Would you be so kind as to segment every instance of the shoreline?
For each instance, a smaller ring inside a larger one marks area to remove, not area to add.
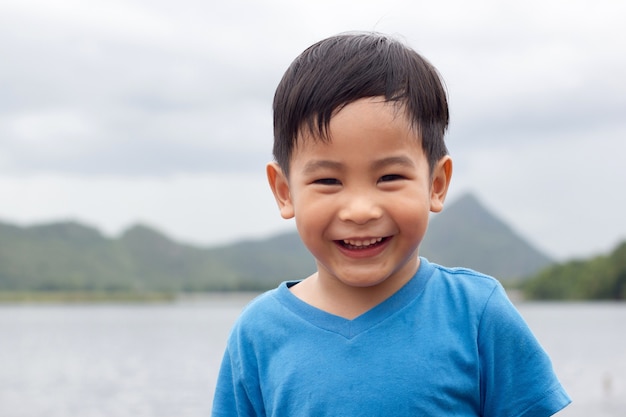
[[[145,303],[156,302],[174,302],[178,297],[176,293],[156,292],[95,292],[49,291],[0,291],[0,305],[5,304],[46,304],[101,303],[116,303],[139,302]]]

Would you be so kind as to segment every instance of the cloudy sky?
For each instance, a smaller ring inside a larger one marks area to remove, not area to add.
[[[211,245],[265,236],[294,227],[280,217],[265,181],[264,166],[271,158],[271,103],[274,89],[287,66],[304,48],[325,37],[349,30],[374,30],[395,35],[426,56],[440,70],[449,91],[452,121],[447,141],[456,166],[449,200],[472,191],[495,213],[541,249],[560,259],[596,254],[610,249],[626,237],[626,47],[625,2],[616,0],[443,1],[395,0],[375,1],[207,0],[3,0],[0,4],[0,221],[28,225],[68,219],[82,221],[113,237],[137,221],[151,225],[178,240],[194,244]]]

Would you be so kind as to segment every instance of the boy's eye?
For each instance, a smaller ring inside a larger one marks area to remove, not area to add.
[[[339,180],[332,178],[323,178],[313,181],[314,184],[327,185],[340,185],[340,184]]]
[[[383,175],[379,180],[379,182],[386,182],[400,180],[405,178],[401,175],[395,174],[390,174],[388,175]]]

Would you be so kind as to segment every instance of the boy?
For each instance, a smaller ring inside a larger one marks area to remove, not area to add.
[[[448,122],[447,96],[435,69],[417,53],[397,41],[376,33],[343,34],[321,41],[303,52],[290,66],[277,88],[274,100],[274,162],[267,165],[267,175],[282,217],[295,219],[301,239],[316,259],[317,271],[306,279],[285,283],[256,299],[245,309],[229,337],[214,399],[213,416],[550,416],[571,402],[553,373],[549,359],[494,279],[470,270],[444,268],[419,257],[418,248],[426,232],[429,213],[441,211],[451,178],[452,164],[443,139]]]

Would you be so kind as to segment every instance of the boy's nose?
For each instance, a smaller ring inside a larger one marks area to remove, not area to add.
[[[357,197],[352,197],[343,201],[341,209],[339,211],[339,219],[343,221],[349,221],[358,224],[364,224],[370,221],[381,218],[383,214],[382,208],[375,199],[367,196],[355,196]]]

